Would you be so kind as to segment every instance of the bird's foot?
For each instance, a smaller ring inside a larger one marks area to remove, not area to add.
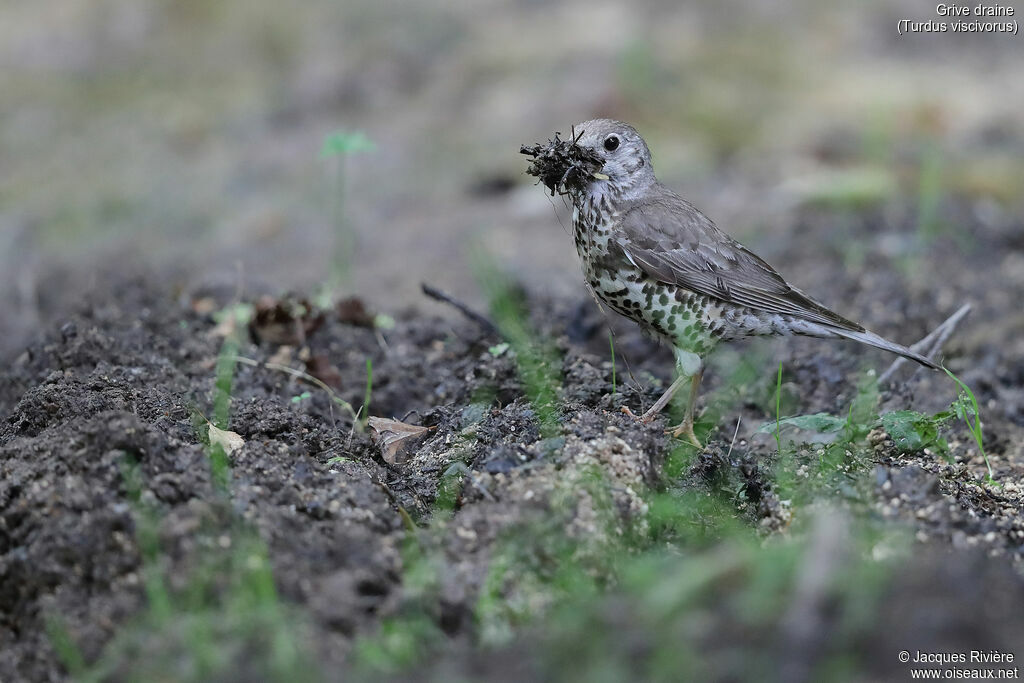
[[[677,438],[684,435],[690,443],[699,449],[703,449],[703,445],[694,433],[692,420],[688,420],[664,431],[665,433]],[[639,416],[632,412],[628,406],[622,406],[621,412],[635,419],[639,422],[646,424],[650,422],[659,414],[650,410]]]
[[[677,438],[681,436],[686,436],[688,441],[698,449],[703,449],[703,445],[694,433],[692,420],[688,420],[665,431],[665,433]]]
[[[657,411],[648,410],[641,415],[637,415],[631,411],[631,409],[627,406],[622,406],[621,412],[631,417],[644,424],[650,423],[657,415]]]

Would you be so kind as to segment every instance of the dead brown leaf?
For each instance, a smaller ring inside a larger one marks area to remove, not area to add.
[[[437,427],[427,427],[412,425],[391,419],[371,416],[368,420],[368,425],[373,432],[375,443],[381,448],[383,460],[392,465],[405,463],[409,458],[411,447],[417,444],[419,438]]]

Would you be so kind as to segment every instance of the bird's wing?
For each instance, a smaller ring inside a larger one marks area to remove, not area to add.
[[[769,264],[718,229],[712,221],[687,201],[663,188],[652,198],[629,204],[620,216],[620,232],[613,239],[632,262],[649,276],[661,282],[678,286],[730,303],[765,312],[789,316],[846,330],[861,332],[864,328],[819,304],[788,284]]]

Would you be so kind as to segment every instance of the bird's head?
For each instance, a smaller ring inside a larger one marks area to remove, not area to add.
[[[602,193],[607,190],[613,190],[626,196],[642,190],[655,181],[650,152],[644,140],[632,126],[619,121],[608,119],[594,119],[576,125],[573,129],[578,145],[593,151],[603,162],[599,171],[592,173],[588,191]]]

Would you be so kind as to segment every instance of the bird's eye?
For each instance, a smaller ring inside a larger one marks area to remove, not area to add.
[[[604,144],[604,148],[609,151],[615,151],[619,146],[620,142],[618,136],[612,135],[605,139]]]

